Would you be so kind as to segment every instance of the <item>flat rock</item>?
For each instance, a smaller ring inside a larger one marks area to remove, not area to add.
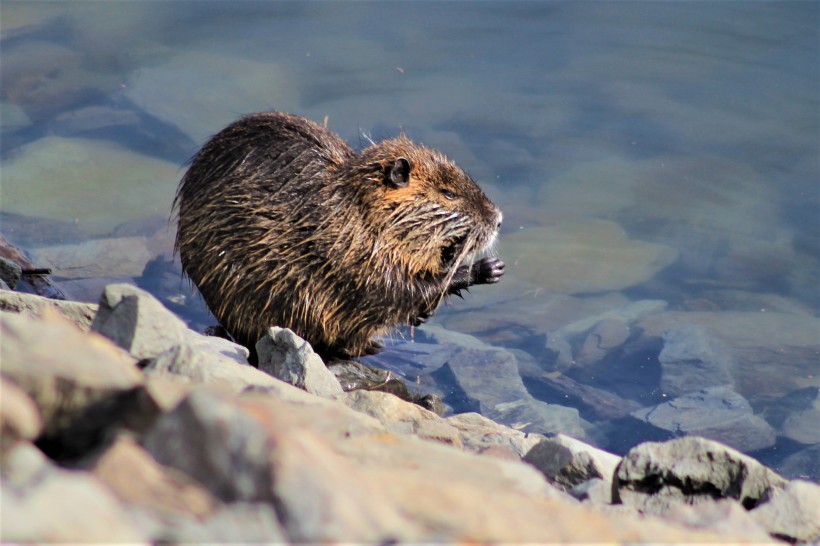
[[[127,284],[108,285],[100,298],[99,310],[93,321],[92,330],[107,337],[138,359],[145,359],[154,357],[176,345],[180,344],[186,339],[188,330],[184,323],[166,308],[148,292]]]
[[[602,479],[610,488],[615,469],[620,461],[620,457],[596,448],[568,436],[560,434],[553,437],[544,439],[530,449],[523,459],[531,464],[544,474],[548,481],[569,490],[576,486],[593,479]]]
[[[446,422],[458,430],[461,437],[461,442],[465,449],[479,454],[491,448],[502,448],[515,454],[519,457],[523,457],[529,450],[543,439],[544,435],[526,433],[509,427],[503,426],[477,413],[463,413],[446,418]]]
[[[315,353],[309,343],[286,328],[272,327],[266,333],[256,344],[256,349],[258,356],[258,366],[260,370],[315,395],[331,398],[342,394],[343,390],[341,385],[332,372],[328,370],[321,358]]]
[[[55,310],[82,330],[88,331],[98,308],[96,304],[83,303],[70,301],[55,300],[32,294],[8,291],[0,291],[0,311],[19,313],[29,317],[37,318],[41,316],[43,309],[47,307]]]
[[[629,239],[625,231],[616,223],[603,220],[579,220],[558,223],[538,228],[532,228],[509,234],[503,240],[502,252],[507,262],[515,263],[518,275],[545,288],[568,294],[589,293],[620,290],[646,281],[676,260],[677,254],[673,248],[662,245]]]
[[[675,396],[709,387],[724,385],[731,387],[733,384],[732,373],[734,369],[734,362],[729,348],[709,334],[704,326],[693,324],[682,324],[663,333],[664,346],[658,358],[661,365],[661,387],[665,393]]]
[[[625,455],[615,471],[612,500],[640,508],[658,498],[695,504],[701,500],[728,498],[735,499],[749,509],[766,502],[772,495],[774,489],[784,487],[787,481],[755,460],[727,446],[711,440],[691,436],[661,443],[647,442],[634,447]]]
[[[741,451],[753,451],[774,445],[776,438],[775,430],[760,417],[755,416],[749,403],[741,396],[727,387],[711,387],[706,389],[695,391],[661,404],[631,412],[633,417],[674,434],[685,434],[701,436],[723,442]]]
[[[85,449],[98,440],[105,429],[113,423],[135,402],[134,395],[141,389],[143,382],[142,375],[134,365],[134,360],[101,335],[81,331],[54,311],[45,308],[42,319],[32,319],[18,314],[0,313],[0,331],[3,341],[0,345],[0,357],[3,375],[23,389],[35,401],[43,420],[44,438],[60,442],[60,450],[66,452]]]
[[[752,518],[773,536],[791,542],[816,542],[820,537],[820,488],[817,484],[799,480],[788,482],[784,488],[775,490],[770,500],[751,511]]]
[[[179,165],[138,154],[108,142],[77,138],[45,137],[23,147],[18,155],[3,163],[3,211],[76,223],[86,234],[103,235],[125,220],[142,217],[148,214],[168,213],[179,177]],[[87,214],[92,203],[96,210],[93,216]]]
[[[422,438],[437,441],[458,447],[462,447],[461,437],[458,429],[436,414],[415,404],[404,401],[391,394],[375,391],[358,390],[344,393],[339,399],[349,407],[377,419],[389,432],[399,434],[414,434]]]
[[[160,119],[176,125],[196,142],[201,142],[236,119],[238,114],[267,110],[273,105],[286,112],[300,103],[291,79],[276,64],[256,61],[238,56],[190,50],[183,51],[164,62],[134,72],[128,83],[125,95],[146,111]],[[192,96],[190,92],[192,86],[210,91]],[[217,70],[222,77],[216,79],[205,75],[211,70]],[[231,101],[225,101],[225,97],[231,97]],[[208,112],[209,116],[203,116],[202,112]]]
[[[120,278],[132,278],[141,276],[147,262],[153,257],[147,246],[146,237],[125,237],[113,239],[96,239],[77,244],[41,247],[31,250],[32,260],[41,267],[51,268],[54,276],[69,279],[86,279],[103,277]]]

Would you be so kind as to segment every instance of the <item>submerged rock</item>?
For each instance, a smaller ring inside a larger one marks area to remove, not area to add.
[[[691,324],[682,324],[671,329],[663,334],[664,346],[658,357],[661,365],[661,387],[665,393],[676,396],[712,386],[733,386],[732,372],[735,365],[730,350],[715,338],[711,337],[703,326]]]
[[[503,239],[503,253],[507,261],[516,264],[516,272],[522,277],[543,287],[567,294],[574,294],[620,290],[647,281],[678,258],[676,251],[667,246],[629,239],[625,231],[617,223],[601,220],[580,220],[559,223],[541,228],[532,228],[510,234]]]
[[[754,451],[774,445],[776,438],[775,430],[760,417],[755,416],[751,407],[744,398],[727,387],[712,387],[698,391],[691,392],[667,402],[632,412],[632,416],[673,434],[679,435],[683,434],[702,436],[723,442],[741,451]]]
[[[68,279],[123,278],[139,277],[153,254],[147,248],[147,240],[143,237],[127,237],[114,239],[96,239],[77,244],[41,247],[31,250],[33,261],[42,267],[50,268],[54,276]]]
[[[103,235],[125,220],[142,217],[147,214],[168,213],[179,176],[178,165],[135,153],[112,144],[96,140],[73,138],[45,137],[23,147],[17,155],[3,163],[3,211],[49,218],[77,224],[86,234]],[[91,207],[95,209],[93,218],[87,214]]]

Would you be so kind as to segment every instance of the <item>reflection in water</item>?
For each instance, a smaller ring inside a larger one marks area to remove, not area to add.
[[[291,111],[328,124],[355,145],[405,131],[412,139],[445,151],[469,170],[505,212],[498,250],[509,266],[503,283],[445,306],[428,327],[398,334],[379,362],[427,391],[438,391],[455,411],[477,411],[527,431],[566,431],[620,453],[636,442],[683,433],[706,434],[756,454],[787,472],[819,477],[817,467],[806,466],[805,447],[818,444],[820,229],[818,222],[818,4],[812,3],[705,2],[700,4],[619,2],[599,3],[40,3],[4,2],[2,23],[2,233],[31,251],[41,265],[52,267],[73,297],[95,301],[103,284],[122,277],[146,286],[200,330],[213,321],[172,262],[170,204],[184,163],[207,137],[243,113],[268,109]]]

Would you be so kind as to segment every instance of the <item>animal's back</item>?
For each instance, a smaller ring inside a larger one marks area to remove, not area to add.
[[[334,134],[303,118],[282,113],[264,113],[245,117],[230,125],[211,139],[194,158],[179,187],[175,203],[179,219],[176,245],[185,272],[198,287],[209,307],[222,324],[241,343],[252,348],[259,336],[261,321],[268,321],[267,326],[289,323],[285,315],[290,311],[281,308],[286,294],[301,290],[300,283],[307,280],[291,273],[296,267],[307,271],[323,260],[309,242],[339,197],[330,174],[353,153],[346,143]]]

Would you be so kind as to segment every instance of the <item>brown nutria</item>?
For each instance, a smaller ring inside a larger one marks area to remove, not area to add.
[[[339,136],[306,119],[285,113],[266,112],[245,116],[212,137],[194,157],[179,186],[174,205],[178,215],[177,247],[183,268],[223,327],[240,343],[252,349],[270,326],[288,327],[310,342],[319,355],[351,357],[377,353],[382,346],[372,338],[400,324],[418,325],[431,315],[443,298],[473,285],[498,282],[505,268],[500,258],[486,257],[471,263],[472,256],[487,250],[494,242],[503,215],[468,175],[439,152],[414,144],[404,136],[373,144],[356,154]]]

